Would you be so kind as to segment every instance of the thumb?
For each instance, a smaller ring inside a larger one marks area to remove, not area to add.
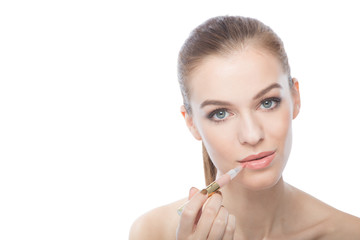
[[[195,194],[199,192],[199,190],[197,188],[193,187],[192,186],[189,192],[189,196],[188,199],[190,200]]]

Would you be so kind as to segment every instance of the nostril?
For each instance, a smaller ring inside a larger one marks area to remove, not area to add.
[[[263,139],[261,135],[259,134],[255,134],[254,133],[247,135],[243,134],[242,136],[239,136],[239,139],[240,143],[245,144],[256,145],[263,141]]]
[[[263,130],[261,125],[256,118],[252,113],[248,113],[243,115],[239,122],[238,135],[239,142],[242,144],[246,144],[255,145],[262,141],[264,136]]]

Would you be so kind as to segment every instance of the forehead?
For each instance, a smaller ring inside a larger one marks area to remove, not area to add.
[[[212,99],[233,100],[230,98],[239,98],[253,97],[257,92],[274,83],[279,83],[285,90],[287,87],[287,77],[283,70],[279,61],[272,55],[264,51],[257,50],[252,48],[248,48],[231,54],[222,56],[218,55],[212,55],[204,58],[190,76],[189,83],[191,94],[191,100],[197,101],[202,101],[206,99]]]

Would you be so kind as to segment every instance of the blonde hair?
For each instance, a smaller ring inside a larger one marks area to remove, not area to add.
[[[183,45],[179,53],[178,62],[178,79],[183,99],[183,103],[187,113],[190,115],[192,114],[190,103],[190,91],[187,85],[191,74],[206,56],[213,55],[226,55],[236,50],[244,48],[246,46],[251,45],[264,50],[276,57],[280,62],[284,71],[288,76],[290,86],[292,86],[292,82],[288,60],[282,40],[277,36],[273,30],[258,20],[251,18],[236,16],[219,16],[208,20],[193,30]],[[203,159],[206,185],[215,180],[217,171],[204,145],[202,145],[203,151]]]

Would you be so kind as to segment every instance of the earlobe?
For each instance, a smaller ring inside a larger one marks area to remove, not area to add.
[[[181,105],[180,110],[181,113],[184,118],[185,118],[186,112],[184,105]]]
[[[300,111],[301,103],[300,97],[299,84],[298,80],[295,78],[292,79],[293,83],[292,90],[291,89],[293,100],[293,119],[295,119],[298,115]]]
[[[190,131],[194,137],[195,139],[200,140],[202,139],[193,121],[193,120],[192,116],[189,115],[186,110],[183,104],[180,109],[180,111],[184,118],[187,126]]]
[[[298,115],[300,111],[300,106],[298,105],[296,105],[293,112],[293,119],[295,119]]]

